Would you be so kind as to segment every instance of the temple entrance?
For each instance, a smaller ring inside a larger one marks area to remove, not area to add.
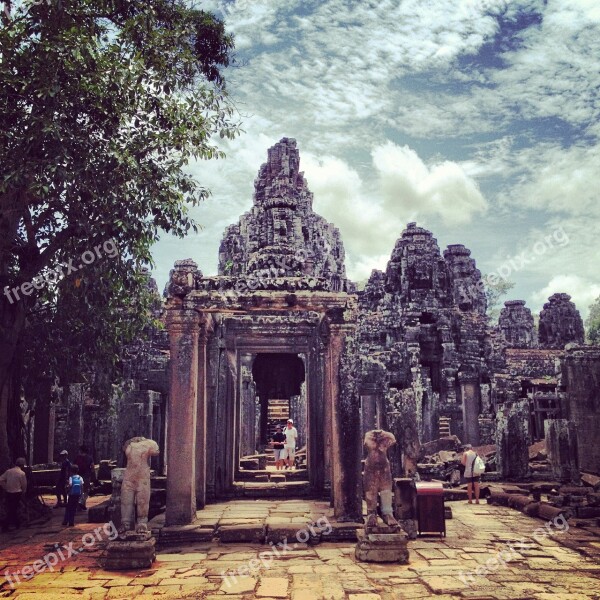
[[[291,481],[308,481],[307,437],[307,393],[305,363],[305,356],[292,353],[243,353],[241,357],[242,371],[240,397],[239,458],[236,480],[269,483],[281,485]],[[276,461],[273,438],[278,426],[285,432],[288,419],[292,420],[298,434],[295,454],[292,465]]]

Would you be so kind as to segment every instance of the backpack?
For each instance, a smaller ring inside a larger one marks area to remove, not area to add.
[[[477,477],[481,475],[485,472],[485,464],[481,457],[477,455],[474,461],[472,468],[473,476]]]
[[[73,475],[71,478],[71,487],[68,495],[82,495],[82,480],[81,476],[77,475]]]

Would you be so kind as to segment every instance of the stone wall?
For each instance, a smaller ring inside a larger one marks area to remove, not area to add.
[[[574,423],[577,433],[579,466],[582,470],[600,474],[600,445],[598,441],[598,434],[600,430],[600,348],[591,346],[567,346],[564,357],[561,363],[561,402],[562,416]]]
[[[438,438],[440,417],[450,417],[452,432],[462,437],[467,434],[475,444],[479,441],[478,417],[482,410],[479,386],[488,376],[486,361],[486,302],[480,275],[468,249],[458,244],[449,246],[442,255],[435,239],[429,231],[410,223],[396,243],[385,272],[374,271],[359,298],[358,337],[362,355],[374,357],[385,365],[389,387],[398,390],[411,390],[415,406],[418,438],[412,444]]]

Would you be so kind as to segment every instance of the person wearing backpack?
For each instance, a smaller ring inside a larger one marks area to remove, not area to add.
[[[473,449],[471,444],[466,444],[464,448],[465,449],[461,461],[462,465],[465,467],[464,476],[467,482],[468,503],[472,505],[473,490],[475,493],[475,503],[479,505],[480,485],[480,481],[481,475],[485,469],[485,466],[482,460]]]
[[[78,465],[74,464],[71,467],[71,475],[68,482],[67,489],[68,499],[63,522],[63,526],[74,526],[75,517],[81,496],[83,492],[84,480],[79,474],[79,469]]]

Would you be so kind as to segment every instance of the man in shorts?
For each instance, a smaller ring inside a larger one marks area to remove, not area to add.
[[[283,434],[281,425],[276,425],[276,431],[273,435],[272,440],[274,452],[275,464],[276,470],[280,470],[283,468],[284,458],[283,460],[284,447],[284,443],[286,440],[286,436]]]
[[[296,444],[298,433],[296,429],[293,425],[293,419],[288,419],[285,431],[284,432],[285,438],[283,457],[287,464],[286,468],[292,469],[294,465]]]
[[[480,476],[474,476],[473,469],[474,464],[477,457],[477,453],[473,449],[471,444],[466,444],[464,448],[465,450],[461,459],[462,466],[465,466],[464,476],[467,482],[468,503],[472,505],[472,499],[473,489],[474,487],[476,504],[479,504],[480,484]]]

